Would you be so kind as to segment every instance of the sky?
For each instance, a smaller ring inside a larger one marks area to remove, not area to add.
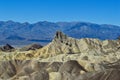
[[[70,22],[74,21],[89,22],[101,24],[107,24],[120,25],[120,0],[0,0],[0,21],[4,21],[11,20],[18,22],[25,22],[34,23],[40,21],[61,22]]]

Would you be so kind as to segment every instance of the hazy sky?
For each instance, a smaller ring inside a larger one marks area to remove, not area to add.
[[[120,0],[0,0],[0,21],[2,21],[11,20],[21,22],[28,22],[32,23],[40,21],[49,21],[53,22],[64,21],[77,21],[90,22],[102,24],[111,24],[120,25]]]

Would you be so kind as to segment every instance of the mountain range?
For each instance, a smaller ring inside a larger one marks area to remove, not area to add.
[[[97,38],[103,40],[109,39],[112,40],[117,39],[117,38],[120,34],[120,26],[104,24],[98,24],[86,22],[51,22],[43,21],[35,23],[32,24],[27,22],[23,23],[16,22],[12,21],[0,21],[0,45],[3,45],[8,43],[14,45],[22,45],[34,43],[40,43],[44,45],[51,41],[54,37],[55,32],[57,31],[61,31],[68,35],[69,36],[80,39],[81,38]]]

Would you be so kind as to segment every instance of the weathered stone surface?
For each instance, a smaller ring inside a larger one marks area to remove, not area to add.
[[[42,45],[38,44],[32,44],[27,46],[26,46],[20,49],[20,51],[26,51],[39,49],[43,47]]]
[[[22,61],[18,60],[15,60],[11,61],[6,61],[0,62],[0,79],[5,80],[120,80],[120,75],[119,77],[120,72],[119,68],[120,64],[119,64],[120,62],[120,61],[119,61],[112,63],[103,64],[106,69],[102,70],[94,71],[88,71],[82,66],[77,62],[79,61],[72,60],[65,62],[52,62],[54,63],[48,62],[41,62],[34,60],[26,60]]]
[[[75,77],[77,78],[73,80],[120,80],[120,75],[119,77],[120,71],[120,70],[106,70],[104,71],[100,71],[94,72],[86,73],[82,75],[80,75],[77,77]]]
[[[9,52],[14,51],[15,48],[10,45],[11,44],[7,44],[4,46],[0,47],[1,52],[2,51]]]
[[[37,80],[49,80],[49,73],[52,72],[58,72],[59,69],[63,63],[61,62],[52,62],[54,63],[46,62],[41,62],[34,60],[21,60],[23,61],[19,60],[12,60],[10,61],[4,61],[0,62],[0,78],[5,79],[11,79],[13,80],[21,78],[24,79],[28,78],[26,79],[30,80],[28,79]]]
[[[58,80],[120,80],[120,78],[118,74],[120,74],[120,51],[119,46],[120,48],[120,42],[117,40],[106,40],[102,41],[97,39],[92,39],[88,38],[82,39],[75,39],[67,36],[61,32],[58,31],[55,36],[55,37],[52,42],[40,49],[36,50],[22,51],[8,52],[0,52],[0,79],[7,80],[7,79],[12,80]]]
[[[62,80],[74,80],[79,74],[80,76],[80,71],[84,71],[87,72],[77,61],[73,60],[69,61],[68,61],[63,64],[60,68],[59,72],[60,72],[62,76]]]

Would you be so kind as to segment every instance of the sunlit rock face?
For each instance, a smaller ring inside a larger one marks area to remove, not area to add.
[[[105,69],[103,70],[94,71],[90,72],[92,71],[87,71],[82,65],[77,62],[79,61],[74,60],[70,60],[66,62],[42,62],[35,60],[12,60],[10,61],[6,61],[0,62],[0,79],[3,80],[107,80],[105,79],[110,80],[120,80],[120,75],[119,77],[120,72],[119,68],[120,66],[119,61],[115,62],[116,63],[104,64]]]
[[[116,53],[116,57],[118,57],[117,55],[120,50],[119,48],[120,42],[117,40],[106,40],[102,41],[98,39],[86,38],[80,39],[76,39],[69,37],[61,32],[59,30],[57,33],[56,31],[55,39],[54,37],[53,41],[46,46],[36,52],[35,56],[43,57],[47,58],[45,57],[50,57],[55,56],[59,54],[80,54],[82,55],[87,54],[87,56],[90,55],[100,56],[103,55],[113,55],[111,54]]]
[[[55,35],[53,40],[47,45],[43,47],[39,45],[37,45],[37,49],[35,44],[35,49],[31,49],[31,47],[30,45],[30,51],[27,46],[27,50],[20,50],[15,49],[15,51],[9,52],[0,51],[0,79],[7,80],[7,79],[10,80],[120,80],[119,73],[120,75],[119,67],[120,69],[120,40],[104,40],[102,41],[98,39],[86,38],[81,39],[77,39],[70,37],[59,31],[57,31]]]
[[[59,31],[57,31],[55,35],[53,40],[47,45],[43,47],[39,45],[36,46],[36,45],[25,47],[26,50],[20,51],[12,52],[12,54],[7,54],[1,53],[0,55],[4,55],[5,56],[0,56],[2,58],[0,58],[1,60],[8,59],[6,60],[16,59],[20,59],[22,60],[34,58],[40,59],[41,57],[42,59],[49,58],[56,56],[63,55],[61,54],[70,56],[69,54],[75,55],[73,54],[80,55],[77,57],[83,57],[84,59],[85,55],[87,58],[89,55],[88,61],[89,59],[92,60],[90,59],[96,60],[92,58],[103,58],[108,61],[116,61],[120,56],[119,57],[120,47],[120,41],[118,40],[104,40],[102,41],[98,39],[89,38],[77,39],[70,37],[69,37],[63,33]]]
[[[32,79],[33,80],[49,80],[49,73],[54,72],[58,72],[59,70],[59,69],[63,63],[61,62],[50,62],[52,63],[48,62],[41,62],[34,60],[12,60],[10,61],[4,61],[0,62],[0,78],[5,80],[9,79],[14,80],[23,79],[23,78],[28,80]]]

